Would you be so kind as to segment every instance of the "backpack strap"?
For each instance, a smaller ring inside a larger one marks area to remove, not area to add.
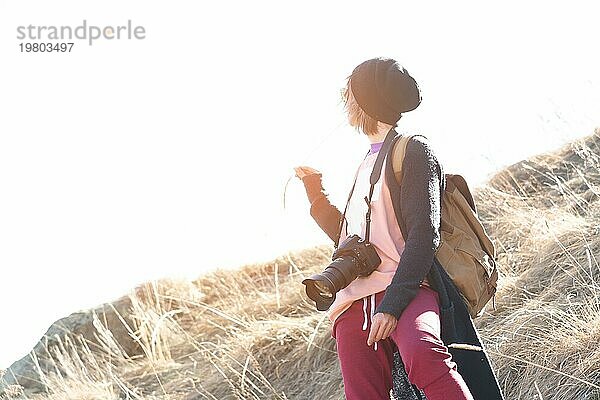
[[[396,141],[392,150],[392,165],[395,176],[399,186],[401,185],[402,179],[402,169],[407,146],[411,138],[415,136],[421,136],[427,139],[424,135],[416,134],[411,134],[409,135],[401,135]]]
[[[426,139],[427,139],[424,135],[416,134],[400,134],[394,138],[387,161],[386,174],[388,184],[393,192],[400,191],[403,172],[402,171],[406,151],[409,141],[415,136],[421,136]],[[402,236],[406,238],[406,230],[400,206],[400,199],[394,200],[394,195],[392,193],[394,209],[399,225]]]
[[[458,189],[469,204],[472,210],[477,214],[477,209],[473,197],[467,184],[465,180],[461,175],[451,174],[446,174],[448,189],[450,191],[454,190],[454,188]]]

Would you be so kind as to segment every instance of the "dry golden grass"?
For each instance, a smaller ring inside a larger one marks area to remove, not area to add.
[[[596,255],[600,254],[600,239],[598,235],[600,226],[600,129],[595,134],[567,145],[552,154],[539,155],[505,169],[492,178],[488,184],[478,190],[476,197],[488,231],[496,240],[499,250],[502,277],[498,294],[497,310],[476,321],[492,355],[501,382],[508,399],[600,399],[600,269]]]
[[[214,271],[192,282],[167,279],[148,283],[136,289],[129,295],[132,301],[130,334],[143,350],[140,356],[128,357],[108,330],[97,324],[102,350],[90,350],[85,341],[66,335],[59,346],[49,349],[62,372],[48,370],[39,372],[47,393],[26,395],[15,386],[3,398],[27,398],[32,400],[115,399],[342,399],[343,391],[330,324],[324,313],[317,313],[304,294],[300,281],[305,276],[321,269],[329,262],[332,246],[321,246],[280,257],[266,264],[245,266],[236,271]],[[501,274],[496,310],[490,310],[476,322],[490,354],[507,399],[600,399],[600,269],[595,255],[600,254],[600,148],[600,130],[593,135],[574,142],[553,153],[537,156],[501,171],[475,193],[479,212],[498,249]]]

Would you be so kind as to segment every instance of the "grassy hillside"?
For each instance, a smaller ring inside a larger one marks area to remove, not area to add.
[[[69,333],[54,336],[54,342],[45,346],[45,354],[31,352],[39,382],[28,384],[27,391],[15,384],[6,388],[1,398],[54,399],[187,399],[342,399],[343,391],[330,324],[324,313],[316,312],[306,297],[300,282],[304,276],[320,270],[329,262],[332,246],[321,246],[284,255],[266,264],[245,266],[236,271],[218,271],[204,275],[192,282],[168,280],[147,283],[127,295],[128,307],[118,312],[125,335],[113,334],[102,315],[95,319],[93,332],[83,336]],[[600,133],[597,129],[595,134],[569,144],[554,152],[533,157],[502,170],[474,192],[479,212],[498,249],[501,274],[496,310],[491,309],[476,321],[488,349],[507,399],[600,399],[600,270],[597,259],[600,249]]]

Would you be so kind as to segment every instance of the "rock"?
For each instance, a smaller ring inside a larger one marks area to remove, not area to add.
[[[64,345],[66,339],[70,338],[72,342],[77,343],[77,337],[84,339],[92,353],[109,353],[115,356],[130,357],[142,354],[142,350],[138,343],[131,337],[127,328],[119,317],[119,314],[131,329],[135,329],[130,316],[131,302],[129,296],[125,296],[111,303],[106,303],[94,309],[76,312],[53,323],[31,352],[11,365],[0,379],[0,399],[10,396],[9,391],[14,391],[15,385],[21,385],[29,394],[44,391],[44,386],[34,359],[37,359],[40,369],[45,373],[60,369],[60,363],[55,361],[49,351],[53,347]]]

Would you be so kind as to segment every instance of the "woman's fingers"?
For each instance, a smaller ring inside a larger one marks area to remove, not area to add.
[[[390,334],[393,328],[390,322],[386,320],[383,331],[381,333],[381,340],[386,339]]]
[[[368,336],[367,343],[369,346],[377,341],[382,340],[388,338],[395,328],[396,328],[397,322],[396,318],[390,315],[383,313],[376,313],[372,318],[371,328]]]
[[[379,331],[379,330],[384,328],[381,325],[381,321],[378,319],[372,319],[371,324],[371,329],[370,329],[367,341],[367,345],[370,346],[374,343],[380,340]]]
[[[382,339],[385,339],[389,337],[394,330],[396,326],[396,323],[394,322],[387,324],[387,328],[384,333]]]
[[[386,315],[382,313],[376,313],[372,318],[371,328],[368,336],[367,343],[369,346],[374,343],[380,340],[386,339],[392,332],[396,325],[396,321],[394,317]]]
[[[306,176],[308,175],[315,174],[319,174],[321,173],[317,170],[313,168],[306,166],[297,166],[299,167],[294,167],[295,172],[297,177],[301,179]]]
[[[319,171],[311,167],[305,166],[300,167],[309,174],[312,173],[319,173]]]
[[[308,174],[307,173],[306,167],[295,167],[294,169],[296,173],[296,176],[301,179]]]

